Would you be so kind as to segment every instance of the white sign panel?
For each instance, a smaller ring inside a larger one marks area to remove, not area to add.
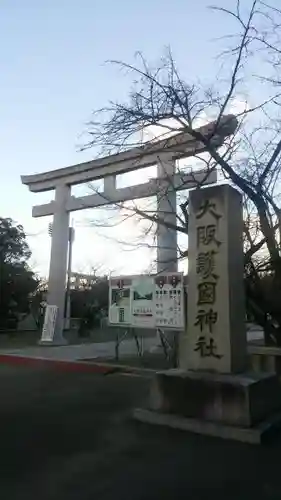
[[[179,273],[169,273],[169,274],[157,276],[154,278],[155,284],[155,321],[156,327],[165,329],[169,328],[174,329],[184,329],[184,290],[183,275]]]
[[[57,317],[58,307],[53,305],[47,305],[45,315],[43,328],[42,332],[41,341],[46,342],[52,342],[53,340],[55,329],[56,319]]]
[[[145,328],[154,328],[155,324],[154,290],[154,282],[152,277],[148,276],[141,276],[132,279],[132,289],[131,312],[132,318],[131,320],[132,326]]]
[[[180,330],[184,329],[184,278],[182,273],[167,273],[155,276],[140,276],[122,277],[111,279],[110,283],[109,320],[109,324],[119,325],[123,324],[129,326],[141,328],[156,328]]]
[[[131,321],[131,290],[132,280],[128,277],[123,278],[115,278],[110,281],[110,287],[109,291],[110,295],[109,300],[109,323],[119,325],[117,324],[121,324],[130,325]]]

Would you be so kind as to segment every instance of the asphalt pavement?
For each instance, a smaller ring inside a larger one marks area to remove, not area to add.
[[[131,375],[104,375],[64,373],[48,369],[0,365],[0,483],[1,499],[6,500],[91,500],[130,500],[203,499],[276,500],[281,498],[280,464],[281,448],[280,436],[270,445],[261,447],[216,439],[140,424],[131,419],[131,408],[145,405],[150,385],[150,378]]]

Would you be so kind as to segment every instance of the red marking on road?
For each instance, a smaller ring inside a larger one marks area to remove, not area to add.
[[[55,369],[68,372],[89,373],[109,374],[114,371],[112,366],[105,365],[78,361],[69,361],[59,360],[28,357],[26,356],[21,356],[6,354],[0,354],[0,363],[21,366],[28,366],[42,368],[46,368]],[[120,366],[120,372],[122,369]]]

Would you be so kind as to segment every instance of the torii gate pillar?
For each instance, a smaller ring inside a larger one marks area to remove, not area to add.
[[[68,200],[70,196],[70,186],[66,185],[58,185],[55,190],[54,210],[52,231],[51,248],[51,252],[49,273],[47,304],[51,305],[55,304],[58,308],[54,334],[52,345],[56,344],[61,345],[67,343],[63,336],[65,301],[66,272],[67,268],[68,238],[69,240],[69,211],[66,210]]]
[[[162,161],[157,164],[157,175],[159,180],[161,177],[161,184],[159,181],[159,190],[157,194],[157,215],[166,222],[167,226],[160,223],[157,225],[157,272],[175,272],[178,270],[177,257],[177,233],[172,227],[176,227],[177,223],[177,194],[173,184],[174,183],[175,167],[175,163],[174,159],[169,161]],[[167,182],[163,181],[166,177]],[[170,224],[171,227],[166,227]]]

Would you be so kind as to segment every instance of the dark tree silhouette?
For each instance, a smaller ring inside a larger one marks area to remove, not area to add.
[[[36,288],[38,282],[33,273],[28,267],[27,262],[31,254],[30,250],[26,241],[26,236],[22,226],[14,224],[12,220],[8,218],[0,218],[0,328],[14,328],[17,323],[18,313],[26,313],[29,309],[29,296]]]

